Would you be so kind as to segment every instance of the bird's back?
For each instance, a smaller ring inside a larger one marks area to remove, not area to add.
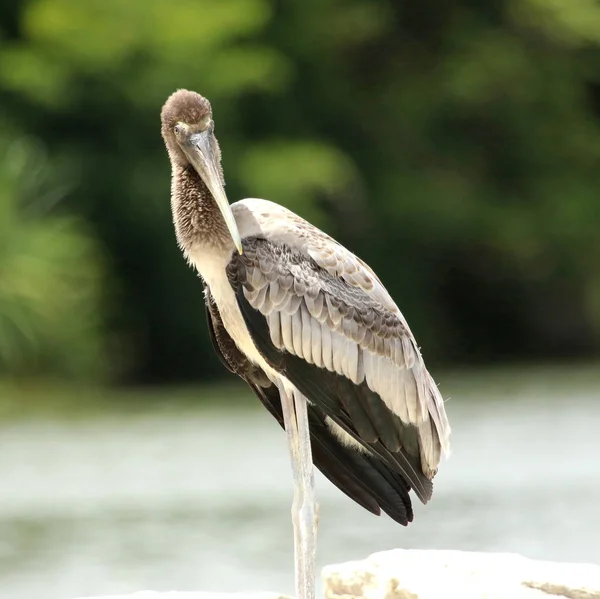
[[[373,271],[360,259],[329,236],[286,208],[265,200],[246,199],[233,204],[232,208],[245,248],[244,256],[234,255],[228,272],[244,280],[238,288],[238,300],[249,327],[257,327],[254,340],[262,353],[273,352],[273,357],[284,361],[288,376],[295,363],[300,383],[304,384],[306,376],[323,379],[333,373],[344,383],[353,383],[351,391],[355,392],[363,386],[365,397],[354,398],[363,411],[354,411],[354,420],[363,412],[365,403],[382,402],[396,431],[389,439],[388,449],[395,453],[399,443],[412,453],[420,454],[422,471],[431,479],[435,473],[442,454],[449,451],[449,426],[442,398],[435,383],[426,368],[417,344],[403,315]],[[385,413],[367,413],[363,430],[338,430],[336,419],[332,419],[331,427],[346,443],[353,439],[360,445],[374,420],[385,445]]]

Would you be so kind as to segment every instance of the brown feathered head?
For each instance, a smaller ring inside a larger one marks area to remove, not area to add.
[[[208,100],[199,94],[180,88],[168,98],[161,111],[161,131],[173,168],[173,177],[183,176],[182,169],[186,169],[191,165],[210,192],[222,215],[238,251],[242,252],[240,236],[224,190],[224,183],[221,166],[221,152],[214,133],[211,105]]]

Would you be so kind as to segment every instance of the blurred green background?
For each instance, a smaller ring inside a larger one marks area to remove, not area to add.
[[[281,0],[36,0],[4,1],[0,6],[0,371],[2,378],[74,378],[112,383],[177,383],[221,376],[205,330],[200,283],[184,262],[174,241],[169,204],[170,169],[159,131],[159,111],[166,97],[179,86],[199,91],[212,101],[230,200],[261,196],[283,204],[332,234],[372,265],[406,314],[429,363],[468,364],[597,356],[600,345],[600,7],[595,0],[451,0],[305,0],[300,3]]]

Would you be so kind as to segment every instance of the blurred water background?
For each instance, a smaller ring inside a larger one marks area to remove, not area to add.
[[[5,599],[53,599],[141,590],[269,590],[293,594],[290,468],[284,434],[249,392],[234,388],[202,392],[214,396],[204,407],[194,407],[191,393],[156,398],[152,409],[112,404],[112,409],[84,410],[24,417],[15,413],[0,426],[0,598]],[[454,429],[454,453],[438,474],[434,499],[427,507],[417,506],[415,520],[406,530],[384,516],[378,519],[355,505],[321,476],[316,480],[321,507],[318,565],[359,558],[387,548],[444,548],[489,551],[513,551],[542,559],[600,562],[600,472],[598,426],[600,419],[600,376],[596,368],[535,369],[442,375],[443,387],[457,397],[447,402]]]
[[[73,595],[150,588],[292,591],[291,480],[283,435],[249,392],[225,377],[207,338],[200,282],[183,261],[175,243],[169,203],[170,169],[159,131],[159,111],[168,94],[184,86],[211,99],[230,200],[263,196],[289,207],[340,240],[373,267],[402,309],[444,394],[454,429],[454,455],[437,477],[435,499],[408,530],[368,515],[319,478],[322,508],[319,565],[352,558],[390,547],[440,547],[519,552],[548,559],[600,561],[600,440],[598,435],[600,382],[600,4],[595,0],[320,0],[8,0],[0,3],[0,598],[5,599],[67,599]]]

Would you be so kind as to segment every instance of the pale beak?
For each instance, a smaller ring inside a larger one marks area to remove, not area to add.
[[[211,144],[212,132],[205,131],[187,136],[180,144],[190,162],[210,191],[223,217],[228,230],[239,253],[242,254],[242,246],[240,234],[222,184],[219,168]]]

